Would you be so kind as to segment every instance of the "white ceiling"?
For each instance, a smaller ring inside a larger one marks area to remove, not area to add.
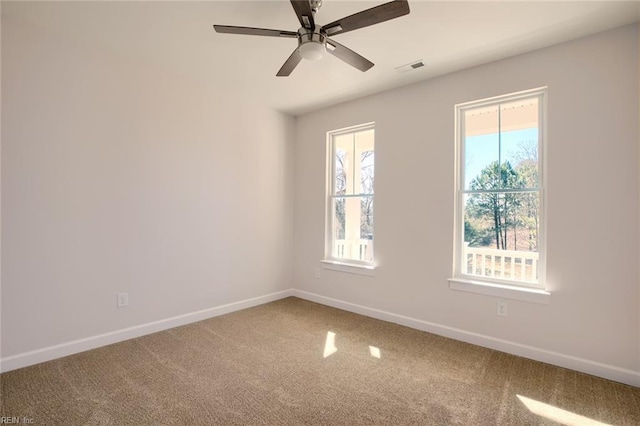
[[[220,93],[221,98],[238,97],[295,115],[333,104],[569,40],[638,21],[640,17],[640,2],[592,1],[409,1],[411,13],[401,18],[336,36],[335,40],[366,57],[377,64],[365,74],[329,55],[317,62],[302,61],[289,78],[276,77],[275,74],[297,45],[296,39],[219,34],[213,30],[212,24],[235,25],[296,31],[299,24],[288,0],[237,1],[193,1],[72,2],[10,2],[2,1],[2,15],[52,30],[85,44],[95,45],[201,81]],[[316,23],[323,24],[377,5],[386,1],[357,1],[325,0],[316,17]],[[393,69],[421,59],[427,66],[402,74]]]

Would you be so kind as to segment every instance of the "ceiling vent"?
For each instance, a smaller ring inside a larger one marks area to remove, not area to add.
[[[395,68],[395,71],[402,74],[411,71],[421,68],[425,66],[424,62],[422,60],[418,60],[408,64],[400,66]]]

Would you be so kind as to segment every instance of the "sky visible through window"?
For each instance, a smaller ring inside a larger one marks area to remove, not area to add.
[[[498,159],[502,162],[508,161],[515,167],[520,157],[522,145],[528,143],[537,145],[538,137],[538,128],[528,128],[526,129],[503,132],[499,142],[498,133],[487,134],[467,137],[465,139],[465,189],[470,189],[470,182],[479,175],[482,169]]]

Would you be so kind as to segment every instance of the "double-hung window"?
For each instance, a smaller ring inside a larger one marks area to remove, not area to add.
[[[456,105],[456,213],[454,269],[454,279],[501,284],[511,286],[543,289],[544,267],[544,237],[542,156],[543,142],[545,88],[490,99]]]
[[[325,257],[327,261],[332,262],[350,264],[356,266],[373,267],[374,263],[374,136],[374,124],[369,124],[328,132],[328,186]]]

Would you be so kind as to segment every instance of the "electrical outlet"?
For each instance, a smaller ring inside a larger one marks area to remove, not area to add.
[[[508,309],[507,302],[502,301],[498,301],[497,304],[497,315],[500,316],[508,316]]]
[[[117,296],[117,307],[120,308],[128,306],[129,302],[128,294],[129,293],[126,292],[122,293],[118,293]]]
[[[316,268],[315,271],[314,275],[316,279],[322,278],[321,277],[321,270],[320,268]]]

